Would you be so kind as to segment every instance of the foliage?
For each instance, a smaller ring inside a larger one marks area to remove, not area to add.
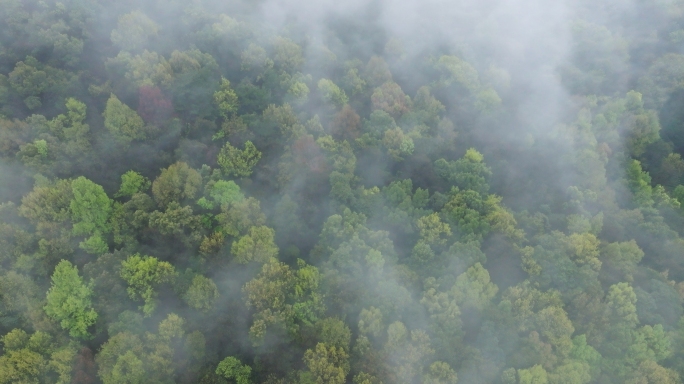
[[[217,162],[226,174],[233,175],[240,177],[246,177],[251,175],[252,169],[262,157],[262,153],[258,151],[251,141],[246,141],[244,150],[241,150],[227,143],[222,148],[218,156]]]
[[[142,299],[145,304],[141,308],[146,316],[150,316],[156,307],[156,303],[155,299],[157,295],[155,288],[159,285],[171,281],[177,275],[174,268],[169,262],[160,261],[154,257],[135,254],[122,261],[121,278],[125,280],[129,286],[126,290],[132,299]]]
[[[186,199],[192,199],[197,195],[202,183],[200,174],[185,163],[178,162],[161,171],[163,172],[152,182],[152,193],[156,201],[161,207],[165,207],[174,202],[181,202]]]
[[[121,176],[121,185],[119,190],[115,196],[118,197],[128,197],[140,192],[144,192],[149,188],[151,184],[148,179],[143,176],[137,172],[130,170]]]
[[[222,360],[218,365],[216,369],[216,374],[220,375],[228,379],[233,379],[236,384],[250,384],[251,382],[250,378],[251,372],[251,368],[246,365],[242,365],[240,361],[234,357],[230,356]]]
[[[684,374],[684,104],[683,6],[680,1],[588,1],[541,4],[519,18],[526,4],[515,2],[486,13],[482,2],[406,3],[399,7],[376,1],[353,10],[322,1],[296,13],[285,3],[137,2],[0,0],[0,336],[0,383],[352,383],[356,384],[439,383],[680,383]]]
[[[141,140],[146,138],[146,133],[144,129],[145,125],[143,120],[136,112],[126,105],[121,102],[113,93],[107,102],[104,114],[104,123],[109,132],[124,143],[128,143],[134,140]]]
[[[97,319],[97,314],[91,305],[92,289],[83,283],[82,279],[78,274],[77,267],[63,259],[56,267],[51,279],[52,283],[51,287],[47,293],[45,311],[47,315],[60,322],[62,328],[69,330],[70,335],[74,337],[83,338],[87,339],[91,337],[87,328],[94,324]]]
[[[218,299],[219,295],[218,290],[215,283],[210,279],[200,275],[198,275],[193,278],[191,286],[185,294],[184,299],[190,307],[206,312],[212,309],[216,300]]]

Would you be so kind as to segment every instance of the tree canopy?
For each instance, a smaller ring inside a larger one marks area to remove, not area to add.
[[[551,384],[684,383],[684,0],[594,1],[369,1],[296,3],[291,1],[190,1],[0,0],[0,383],[395,384]]]

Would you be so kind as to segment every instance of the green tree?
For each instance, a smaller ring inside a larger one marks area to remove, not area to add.
[[[96,360],[98,367],[98,375],[104,384],[129,383],[144,383],[148,376],[145,372],[142,359],[144,351],[144,345],[138,336],[128,332],[122,332],[113,336],[103,344],[101,350],[96,356]]]
[[[370,308],[366,309],[362,309],[359,316],[358,328],[361,334],[370,335],[375,337],[379,337],[384,328],[382,313],[379,309],[371,306]]]
[[[162,170],[161,174],[156,178],[152,184],[152,193],[156,201],[160,207],[166,207],[173,202],[181,203],[185,200],[191,200],[195,198],[202,185],[202,178],[200,174],[186,163],[182,162],[178,162]]]
[[[447,86],[456,83],[472,92],[476,91],[480,86],[477,70],[473,66],[461,59],[455,56],[445,56],[440,57],[435,63],[435,68],[441,72],[441,83]]]
[[[534,365],[533,367],[526,369],[520,369],[517,371],[519,380],[519,384],[548,384],[548,375],[545,369],[540,365]]]
[[[438,361],[430,365],[428,372],[424,377],[422,382],[426,384],[457,384],[457,375],[455,371],[446,363]]]
[[[222,231],[232,236],[238,236],[241,234],[246,234],[251,227],[258,226],[263,226],[266,222],[266,218],[261,210],[259,200],[251,197],[244,199],[235,201],[230,204],[221,206],[223,212],[216,217],[222,227]]]
[[[238,102],[238,98],[234,90],[231,88],[229,80],[222,77],[221,82],[220,89],[215,92],[213,96],[214,102],[217,106],[221,115],[225,120],[237,112],[239,106]]]
[[[387,340],[383,349],[389,358],[387,362],[390,374],[394,382],[413,382],[422,377],[423,368],[427,361],[434,355],[435,351],[431,348],[429,335],[421,330],[414,330],[410,332],[403,323],[396,321],[388,326],[387,331]]]
[[[284,37],[278,36],[273,40],[274,57],[273,61],[277,67],[289,72],[297,69],[304,63],[304,59],[302,49],[300,46],[290,39]]]
[[[343,349],[332,346],[327,346],[323,343],[318,343],[314,350],[307,350],[304,355],[304,361],[311,376],[311,382],[317,384],[342,384],[346,383],[346,377],[349,373],[350,367],[347,354]]]
[[[611,281],[624,281],[631,282],[634,274],[637,268],[637,264],[641,261],[644,256],[644,252],[639,247],[635,241],[632,240],[627,242],[619,242],[607,244],[601,251],[601,258],[603,261],[601,273],[611,279]]]
[[[463,158],[456,161],[449,162],[443,159],[439,159],[434,163],[437,174],[450,182],[455,184],[458,188],[468,190],[473,190],[482,194],[487,193],[489,189],[488,180],[492,173],[490,168],[485,164],[483,155],[473,148],[469,148]]]
[[[78,338],[87,339],[92,337],[88,332],[88,328],[96,322],[98,316],[91,304],[92,288],[84,284],[78,273],[78,269],[68,261],[62,260],[56,267],[51,279],[52,283],[46,297],[47,303],[44,308],[47,315],[60,322],[62,328],[68,330],[70,335]]]
[[[231,249],[231,253],[237,262],[241,264],[246,264],[253,261],[255,262],[264,263],[278,254],[278,248],[274,242],[275,233],[272,229],[265,226],[254,226],[249,229],[248,234],[233,242]]]
[[[618,324],[623,324],[629,327],[634,327],[639,323],[637,315],[636,301],[637,299],[633,289],[629,284],[623,282],[611,286],[606,297],[606,303],[608,315],[612,321]]]
[[[325,309],[319,287],[321,278],[317,268],[306,264],[300,259],[297,264],[298,270],[293,270],[287,265],[272,258],[263,265],[259,274],[243,286],[243,292],[247,306],[255,311],[249,333],[254,345],[261,345],[268,330],[283,332],[290,337],[295,335],[301,324],[313,325]]]
[[[134,56],[128,52],[122,51],[114,58],[108,59],[105,65],[109,70],[120,72],[124,72],[124,77],[116,79],[136,87],[151,86],[168,86],[174,81],[174,74],[170,64],[164,57],[155,52],[150,52],[145,49],[142,53]]]
[[[108,223],[109,218],[112,211],[112,202],[106,194],[103,188],[82,176],[71,182],[73,198],[70,204],[71,215],[73,224],[73,234],[91,236],[87,239],[80,243],[80,247],[90,253],[97,254],[101,254],[107,251],[108,247],[101,235],[110,232],[110,227]]]
[[[206,312],[212,309],[219,296],[219,293],[215,283],[209,278],[197,274],[193,279],[188,291],[184,294],[183,298],[190,307]]]
[[[257,163],[261,159],[262,153],[258,151],[251,141],[246,141],[244,150],[240,150],[227,143],[222,148],[218,155],[217,162],[225,173],[229,175],[234,175],[240,177],[247,177],[251,175],[252,169]]]
[[[315,324],[316,329],[319,341],[328,346],[338,348],[345,351],[349,351],[351,336],[351,331],[343,321],[337,318],[328,317],[319,321]]]
[[[451,235],[451,229],[449,224],[442,222],[438,214],[436,212],[420,218],[417,222],[417,226],[420,232],[421,239],[427,243],[433,245],[445,245],[446,242]]]
[[[145,302],[141,309],[146,316],[150,316],[156,307],[156,300],[157,292],[155,289],[161,284],[170,282],[175,278],[177,274],[173,266],[169,262],[160,261],[154,257],[135,254],[122,261],[121,277],[130,285],[127,289],[129,296],[133,299],[141,299]]]
[[[204,356],[204,346],[206,342],[203,335],[197,331],[186,334],[185,329],[185,319],[171,312],[167,317],[160,322],[156,333],[147,332],[143,335],[135,334],[128,331],[121,332],[113,336],[104,344],[96,357],[98,368],[98,375],[104,384],[133,383],[171,383],[179,381],[182,375],[194,375],[197,371],[197,364]]]
[[[206,194],[216,203],[220,206],[228,205],[232,203],[241,201],[244,199],[244,195],[241,191],[239,186],[232,180],[227,181],[223,180],[221,180],[214,182],[209,182],[205,189]],[[209,204],[213,209],[213,204],[205,200],[205,202]]]
[[[251,367],[242,364],[237,358],[230,356],[222,360],[218,365],[216,369],[216,374],[233,381],[237,384],[249,384],[252,382],[250,378],[251,374]]]
[[[40,339],[50,339],[47,334],[40,332],[36,332],[30,337],[22,330],[16,329],[1,338],[4,345],[4,352],[0,359],[0,383],[5,384],[37,384],[43,382],[46,378],[45,376],[48,370],[48,364],[47,360],[41,353],[45,353],[45,347],[49,347],[40,342],[36,343]]]
[[[127,144],[134,140],[144,140],[147,136],[145,129],[145,124],[141,117],[133,110],[123,103],[112,93],[107,102],[105,110],[103,114],[105,127],[115,137],[123,143]]]
[[[109,377],[103,378],[103,382],[112,384],[119,383],[141,384],[146,382],[146,374],[144,364],[136,355],[134,352],[129,350],[122,355],[118,357],[112,369]]]
[[[120,188],[115,197],[128,197],[140,192],[144,192],[149,188],[151,184],[147,178],[143,176],[139,173],[132,170],[129,170],[121,176],[121,184]]]
[[[9,83],[16,92],[24,98],[24,104],[30,109],[34,109],[38,108],[42,105],[41,98],[44,92],[54,85],[54,79],[50,78],[49,68],[44,68],[33,56],[27,56],[24,61],[18,61],[13,69],[9,74]]]
[[[318,81],[317,85],[318,89],[322,96],[325,101],[337,107],[341,107],[348,103],[348,98],[344,91],[340,88],[332,81],[328,79],[323,78]]]

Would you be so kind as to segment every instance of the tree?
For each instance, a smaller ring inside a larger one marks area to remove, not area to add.
[[[375,89],[371,97],[372,106],[374,110],[383,110],[396,119],[400,117],[411,109],[411,101],[409,96],[405,95],[400,86],[394,82],[388,81]]]
[[[244,195],[241,191],[239,186],[233,181],[218,180],[220,181],[207,183],[205,190],[211,199],[221,207],[230,205],[230,204],[242,201],[244,199]]]
[[[96,381],[96,377],[97,371],[92,351],[88,347],[83,347],[78,353],[74,362],[72,384],[94,384]]]
[[[25,60],[17,62],[13,71],[9,73],[9,82],[14,90],[19,93],[22,97],[25,97],[24,102],[29,109],[36,109],[42,105],[40,98],[50,85],[51,80],[45,70],[39,69],[40,63],[33,57],[27,56]]]
[[[233,203],[221,206],[222,212],[216,217],[221,226],[224,233],[237,237],[241,234],[246,234],[251,227],[258,226],[263,226],[266,222],[266,218],[261,210],[259,200],[251,197],[245,199],[234,201]]]
[[[104,344],[96,357],[98,368],[98,375],[104,384],[133,383],[169,383],[178,381],[181,374],[191,374],[196,372],[196,361],[203,359],[205,339],[202,334],[196,331],[189,334],[185,333],[185,319],[171,312],[167,317],[160,322],[156,333],[147,332],[143,335],[134,334],[128,331],[121,332],[113,336]]]
[[[492,173],[490,168],[485,164],[483,155],[473,148],[469,148],[462,159],[449,162],[443,159],[440,159],[434,162],[436,173],[448,181],[455,184],[458,188],[468,190],[473,190],[482,194],[487,193],[489,189],[488,180]]]
[[[183,298],[190,307],[206,312],[212,309],[219,296],[219,293],[215,283],[209,278],[197,274],[193,279],[191,285],[188,290],[184,295]]]
[[[84,284],[81,277],[78,274],[78,269],[68,261],[62,260],[56,267],[51,279],[52,283],[51,288],[48,290],[46,299],[47,303],[44,308],[47,315],[60,322],[62,328],[68,330],[70,335],[78,338],[87,339],[92,337],[88,332],[88,327],[94,324],[98,316],[91,304],[92,288]]]
[[[103,114],[105,126],[111,134],[123,143],[127,144],[134,140],[142,140],[147,137],[147,133],[145,129],[145,124],[141,117],[136,112],[126,105],[121,102],[114,94],[111,94],[107,102],[105,110]]]
[[[319,287],[321,276],[317,268],[306,264],[300,259],[297,263],[298,270],[293,270],[287,265],[272,258],[263,265],[259,274],[253,279],[245,284],[242,289],[245,296],[246,305],[255,311],[249,333],[254,346],[261,345],[268,330],[280,331],[291,337],[295,335],[301,324],[313,325],[325,309]]]
[[[342,384],[346,383],[346,377],[350,369],[347,353],[343,349],[332,346],[327,346],[323,343],[318,343],[314,350],[308,349],[304,355],[304,361],[311,375],[312,383],[319,384]]]
[[[446,363],[438,361],[439,362],[432,363],[429,368],[428,373],[424,376],[423,383],[430,384],[457,384],[457,375],[455,371]]]
[[[347,104],[349,100],[347,96],[344,91],[340,88],[332,81],[328,79],[323,78],[318,81],[317,85],[318,89],[322,96],[325,101],[337,107],[341,107]]]
[[[390,376],[394,382],[412,382],[422,377],[423,367],[427,361],[435,352],[430,345],[430,338],[423,330],[412,330],[410,333],[403,323],[396,321],[388,326],[387,331],[387,340],[384,347],[384,351],[388,358],[387,364],[389,365]]]
[[[364,69],[363,73],[366,80],[371,86],[376,87],[387,82],[392,81],[392,75],[390,71],[389,67],[387,63],[382,57],[376,56],[372,56],[369,60]]]
[[[117,28],[112,31],[111,36],[112,43],[121,49],[127,51],[135,51],[144,48],[157,34],[159,29],[158,25],[142,12],[138,11],[133,12],[123,15],[119,18]]]
[[[454,285],[451,289],[454,297],[459,305],[483,310],[488,305],[490,300],[495,296],[498,291],[498,287],[490,281],[490,277],[488,271],[478,262],[471,267],[465,272],[458,276]]]
[[[602,267],[601,273],[611,278],[611,280],[616,282],[621,281],[626,281],[631,282],[633,279],[633,275],[636,270],[638,264],[644,256],[644,252],[638,247],[636,241],[632,240],[627,242],[619,242],[607,244],[601,251],[601,257],[604,261]]]
[[[218,365],[215,372],[219,375],[229,380],[233,380],[237,384],[251,384],[251,367],[244,365],[236,358],[231,356],[222,360]]]
[[[673,384],[680,383],[680,377],[675,371],[661,366],[653,361],[648,360],[641,363],[635,373],[635,375],[625,382],[628,384],[648,384],[652,383],[667,384]]]
[[[638,323],[636,303],[637,298],[632,287],[628,284],[623,282],[611,286],[606,297],[607,310],[611,320],[618,324],[623,324],[629,327],[635,327]]]
[[[222,148],[218,155],[217,162],[225,173],[229,175],[234,175],[240,177],[247,177],[251,175],[252,169],[257,163],[261,159],[262,153],[258,151],[251,141],[246,141],[244,150],[240,150],[227,143]]]
[[[107,378],[103,378],[103,382],[108,383],[145,383],[146,375],[144,364],[133,351],[127,351],[117,359],[117,360],[111,371],[111,376]]]
[[[175,278],[177,274],[174,268],[170,263],[158,260],[157,258],[149,256],[142,256],[139,254],[134,254],[122,262],[121,276],[128,284],[127,292],[132,299],[141,299],[145,302],[141,309],[146,316],[150,316],[156,307],[156,300],[157,292],[155,289],[160,285],[171,281]]]
[[[321,342],[330,347],[334,347],[348,352],[350,348],[351,331],[343,321],[337,318],[328,317],[317,322],[315,325],[318,338]]]
[[[124,72],[124,78],[118,78],[119,81],[125,81],[132,86],[138,87],[147,86],[168,86],[174,81],[174,74],[170,64],[164,57],[155,52],[150,52],[145,50],[140,54],[133,56],[128,52],[122,51],[114,58],[108,59],[105,65],[108,69],[120,71]]]
[[[0,359],[0,383],[4,384],[17,383],[39,383],[44,381],[48,368],[46,358],[39,352],[45,352],[35,347],[42,347],[44,343],[30,343],[40,338],[50,337],[46,334],[41,332],[37,332],[30,337],[22,330],[16,329],[1,338],[4,345],[4,352]]]
[[[57,375],[56,383],[61,384],[72,384],[72,374],[74,362],[77,352],[76,344],[70,344],[65,347],[55,351],[50,354],[49,368]]]
[[[518,372],[519,384],[548,384],[548,374],[541,365],[534,365],[533,367],[526,369],[519,369]]]
[[[159,88],[146,85],[139,88],[138,97],[138,103],[137,114],[142,118],[145,123],[156,125],[164,123],[173,114],[173,106],[171,100],[166,97]]]
[[[445,56],[441,56],[436,62],[435,66],[441,73],[441,83],[447,86],[456,83],[472,92],[477,90],[480,85],[477,71],[470,64],[455,56]]]
[[[19,214],[29,220],[32,224],[36,225],[38,231],[44,238],[50,232],[57,232],[63,227],[63,223],[71,218],[71,203],[74,199],[72,183],[67,180],[57,180],[53,183],[45,185],[36,185],[31,192],[25,195],[22,199],[22,203],[18,210]]]
[[[333,127],[333,136],[338,139],[352,141],[358,137],[361,124],[360,116],[347,104],[345,104],[340,111],[336,114],[332,125]]]
[[[388,152],[395,160],[400,161],[404,159],[404,157],[410,156],[414,152],[415,146],[413,139],[407,135],[399,128],[394,128],[396,129],[386,130],[382,142]]]
[[[102,236],[110,231],[108,222],[112,209],[112,202],[106,194],[101,186],[96,184],[82,176],[71,182],[73,197],[70,204],[71,215],[73,224],[72,234],[77,235],[85,235],[91,237],[80,243],[80,247],[90,253],[101,254],[107,251],[108,247]]]
[[[166,207],[173,202],[181,203],[185,200],[191,200],[195,198],[202,184],[202,179],[199,173],[183,162],[178,162],[162,170],[161,174],[155,179],[152,185],[152,193],[158,204],[162,207]]]
[[[498,199],[491,194],[486,200],[478,192],[471,190],[467,190],[461,191],[455,186],[450,192],[448,200],[444,206],[441,213],[448,223],[449,222],[452,228],[458,229],[462,237],[468,240],[478,240],[490,231],[491,225],[488,219],[488,215],[493,211],[498,203]]]
[[[233,242],[231,249],[231,253],[235,258],[236,262],[242,264],[246,264],[253,261],[255,262],[264,263],[278,254],[278,248],[274,241],[275,233],[272,229],[265,226],[254,226],[249,229],[248,234]]]
[[[652,63],[644,76],[640,78],[638,85],[638,90],[645,95],[646,102],[646,107],[651,108],[660,109],[675,89],[681,86],[684,81],[684,55],[669,53],[660,57]]]
[[[445,245],[446,241],[451,235],[451,229],[448,223],[443,223],[437,213],[433,213],[417,220],[417,226],[420,232],[421,239],[427,243],[433,245]]]
[[[301,47],[289,38],[278,36],[273,40],[274,56],[273,61],[275,65],[283,70],[288,72],[296,70],[304,63],[304,59]]]
[[[143,192],[150,188],[151,184],[148,179],[137,172],[129,170],[121,176],[121,184],[120,188],[115,197],[128,197],[140,192]]]
[[[214,101],[218,108],[221,115],[224,119],[228,118],[238,111],[238,98],[234,90],[231,88],[229,80],[222,77],[221,82],[220,89],[213,94]]]
[[[362,309],[359,316],[358,329],[361,334],[370,335],[375,337],[379,337],[384,327],[382,316],[382,312],[377,308],[371,306],[370,308],[366,309],[367,308]]]

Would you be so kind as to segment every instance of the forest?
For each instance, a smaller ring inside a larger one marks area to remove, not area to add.
[[[299,0],[0,0],[0,384],[190,383],[211,384],[677,384],[684,380],[684,0],[364,0],[303,2]]]

